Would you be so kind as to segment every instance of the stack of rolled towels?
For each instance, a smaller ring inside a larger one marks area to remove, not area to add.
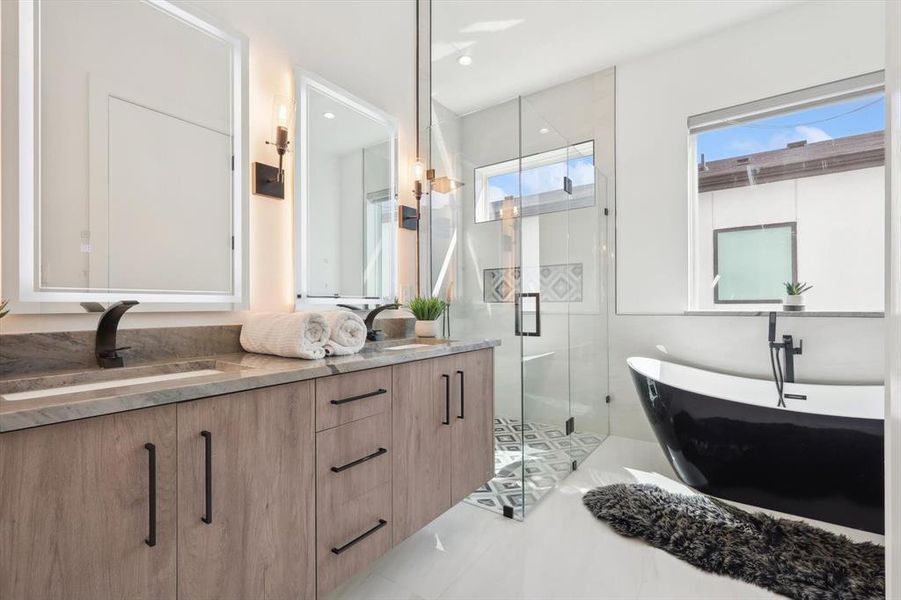
[[[321,311],[305,310],[289,313],[255,313],[250,315],[241,330],[240,343],[245,351],[294,358],[311,359],[354,354],[362,349],[367,339],[367,329],[362,319],[354,313],[347,310],[334,309]]]

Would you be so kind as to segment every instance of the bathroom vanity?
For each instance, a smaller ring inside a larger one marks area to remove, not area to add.
[[[115,369],[120,386],[6,400],[25,389],[39,389],[42,379],[0,381],[0,596],[5,600],[33,598],[103,599],[134,598],[313,598],[324,595],[493,477],[493,341],[438,342],[394,349],[389,345],[365,350],[358,355],[312,362],[248,354],[225,355],[192,362],[199,375],[131,384],[124,380],[166,365]]]

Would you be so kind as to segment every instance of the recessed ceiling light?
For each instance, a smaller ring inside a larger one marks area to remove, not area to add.
[[[327,119],[335,119],[335,114],[331,112],[325,112],[324,114],[323,112],[323,117]]]
[[[472,64],[472,57],[468,55],[461,55],[458,59],[457,61],[459,65],[464,66],[468,66]]]
[[[549,133],[550,129],[546,127],[542,127],[539,131],[540,134],[545,134]]]

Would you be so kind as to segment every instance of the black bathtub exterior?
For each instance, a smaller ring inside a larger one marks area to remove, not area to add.
[[[721,498],[877,533],[884,533],[884,482],[883,421],[803,413],[775,407],[768,408],[710,397],[669,386],[630,369],[646,414],[671,465],[684,483],[702,492]]]

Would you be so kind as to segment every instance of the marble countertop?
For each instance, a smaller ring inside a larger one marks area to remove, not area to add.
[[[0,396],[0,433],[108,414],[329,376],[499,346],[501,341],[488,339],[464,340],[424,340],[410,339],[370,344],[358,354],[315,360],[304,360],[249,353],[239,353],[191,358],[180,363],[206,363],[208,367],[221,371],[210,375],[69,393],[22,400],[7,400]],[[43,377],[0,380],[0,394],[49,387]],[[103,371],[103,375],[121,373],[121,378],[142,376],[155,365],[142,365],[136,367]],[[63,378],[81,376],[83,372],[55,375],[56,386],[69,384]],[[426,343],[416,348],[390,349],[395,345]],[[102,373],[98,368],[91,373]]]

